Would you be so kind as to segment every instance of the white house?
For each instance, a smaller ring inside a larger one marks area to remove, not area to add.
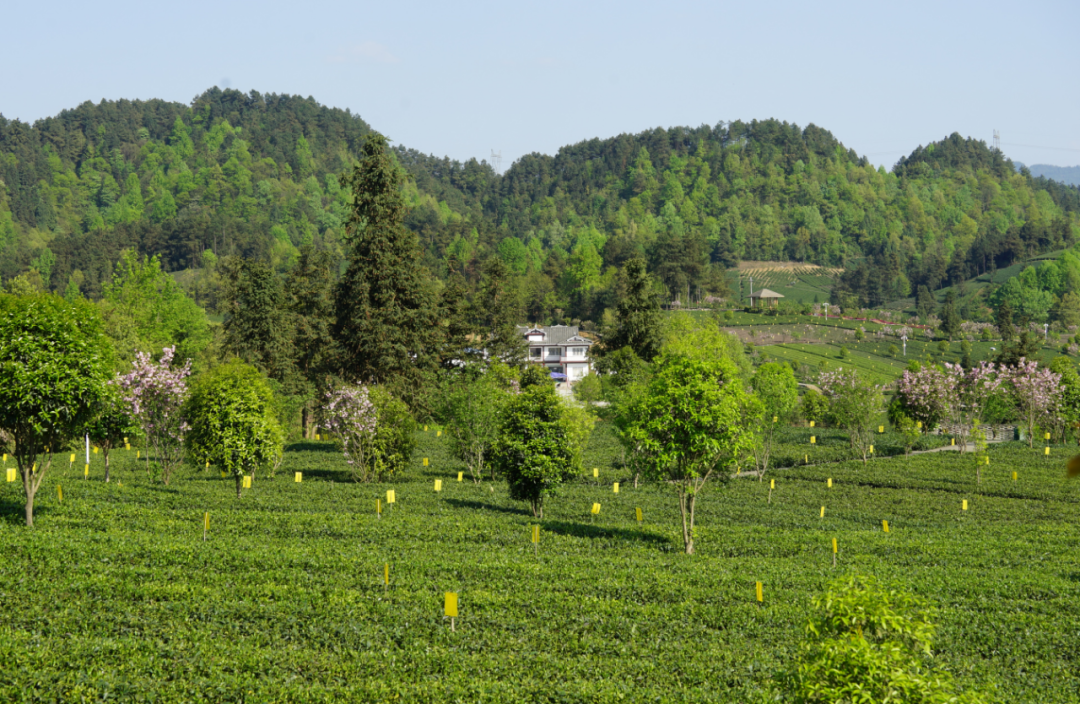
[[[519,326],[518,331],[526,339],[529,346],[529,361],[545,365],[552,372],[565,374],[569,382],[579,381],[590,372],[591,366],[589,355],[589,350],[593,342],[579,335],[579,327],[557,325],[545,327],[527,327]]]

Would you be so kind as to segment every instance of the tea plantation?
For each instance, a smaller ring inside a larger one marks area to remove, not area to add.
[[[458,466],[434,432],[422,433],[411,471],[390,485],[356,485],[330,443],[294,444],[275,478],[261,477],[237,500],[233,481],[187,468],[168,486],[152,481],[130,452],[115,453],[112,483],[103,483],[99,455],[93,458],[90,478],[54,469],[39,495],[36,528],[25,529],[17,483],[0,485],[0,702],[430,701],[447,702],[751,702],[768,695],[775,672],[790,666],[808,620],[810,598],[846,569],[874,575],[928,599],[939,607],[935,660],[965,687],[980,688],[1004,702],[1080,702],[1080,485],[1063,479],[1070,448],[1032,449],[1020,444],[994,446],[979,487],[972,458],[949,452],[814,465],[837,452],[826,447],[807,464],[777,471],[770,504],[768,478],[709,485],[700,500],[695,556],[682,555],[677,503],[671,488],[634,482],[613,463],[620,452],[602,423],[592,437],[587,476],[567,485],[538,521],[497,482],[457,482]],[[458,592],[461,610],[453,631],[443,615],[443,593]],[[794,438],[781,454],[797,457],[808,447]],[[395,506],[374,510],[389,488],[396,492]],[[538,558],[529,537],[535,523],[541,526]],[[833,568],[831,538],[839,540],[838,566]],[[755,600],[755,581],[764,583],[764,604]]]

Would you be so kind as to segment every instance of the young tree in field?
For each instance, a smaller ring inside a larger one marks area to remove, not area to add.
[[[595,374],[588,374],[574,384],[573,390],[574,398],[584,404],[586,408],[590,408],[602,399],[602,383],[599,377]]]
[[[1050,370],[1059,375],[1062,392],[1057,412],[1058,424],[1057,429],[1062,439],[1069,437],[1070,431],[1076,429],[1076,424],[1080,422],[1080,374],[1075,363],[1069,357],[1061,356],[1054,359],[1049,366]]]
[[[499,427],[503,410],[511,397],[511,390],[495,372],[482,373],[477,367],[468,367],[443,393],[443,414],[447,420],[447,434],[455,455],[465,463],[474,481],[479,483],[488,467],[492,452],[499,435]]]
[[[110,344],[104,333],[100,316],[94,307],[82,300],[66,301],[58,296],[38,294],[24,296],[0,295],[0,427],[14,439],[14,455],[25,494],[25,518],[27,526],[33,526],[34,498],[51,463],[53,453],[62,449],[66,441],[80,433],[93,416],[103,397],[112,362]]]
[[[1063,394],[1060,375],[1044,367],[1040,367],[1038,363],[1021,358],[1016,366],[1007,369],[1005,375],[1016,401],[1018,411],[1027,431],[1029,447],[1033,447],[1033,437],[1036,425],[1044,424],[1048,426],[1053,424],[1053,415],[1058,410]]]
[[[381,480],[404,471],[415,447],[414,433],[416,425],[406,405],[383,387],[341,385],[327,392],[321,412],[321,425],[334,435],[352,472],[354,480],[365,482]]]
[[[831,424],[847,430],[851,446],[861,457],[865,464],[867,460],[869,448],[873,441],[873,429],[883,408],[883,396],[881,387],[865,381],[853,370],[847,371],[840,369],[835,372],[826,372],[820,375],[818,383],[829,402],[828,418]]]
[[[800,704],[816,704],[820,702],[869,702],[981,704],[990,700],[975,692],[957,693],[955,683],[947,671],[932,668],[930,658],[934,629],[933,612],[925,603],[910,594],[889,588],[870,577],[849,574],[830,583],[825,593],[812,599],[816,614],[807,627],[808,637],[801,646],[797,664],[780,678],[784,701]]]
[[[506,408],[492,458],[495,469],[507,478],[511,498],[528,502],[534,516],[543,518],[543,505],[545,498],[555,493],[560,485],[572,474],[573,452],[562,417],[564,408],[557,395],[553,384],[541,377],[533,379],[540,371],[530,367],[523,375],[521,392],[511,399]]]
[[[759,367],[752,380],[753,391],[761,406],[761,414],[758,419],[758,442],[754,445],[754,450],[760,472],[759,481],[763,480],[764,475],[768,468],[777,430],[788,418],[798,400],[798,384],[792,370],[787,364],[767,363]]]
[[[118,378],[106,383],[105,392],[93,418],[87,426],[86,432],[92,442],[102,449],[105,466],[105,481],[110,482],[110,453],[113,448],[123,445],[126,440],[140,432],[139,425],[133,414],[131,406],[122,395]]]
[[[694,527],[696,499],[710,478],[718,474],[722,477],[753,446],[754,436],[750,419],[755,411],[735,365],[728,359],[703,356],[693,357],[666,350],[654,361],[655,371],[644,392],[636,396],[633,403],[620,411],[628,416],[623,422],[625,433],[640,451],[641,460],[650,476],[658,480],[674,484],[678,494],[685,553],[692,554],[694,550]]]
[[[222,365],[202,376],[194,383],[185,411],[192,428],[187,436],[188,449],[193,460],[201,465],[207,462],[235,478],[237,497],[241,496],[242,478],[246,474],[254,478],[257,469],[274,463],[282,455],[284,435],[274,411],[274,396],[266,377],[254,367],[237,360]]]
[[[191,372],[191,359],[187,360],[181,368],[172,366],[176,347],[166,347],[160,359],[156,364],[147,353],[138,352],[131,372],[118,378],[125,399],[130,405],[162,471],[162,479],[165,484],[169,483],[172,471],[182,460],[184,436],[189,428],[182,411],[188,395],[187,378]],[[147,458],[148,468],[150,459],[149,452]]]
[[[420,264],[421,253],[416,234],[404,226],[406,206],[401,190],[405,178],[389,149],[385,136],[372,132],[363,143],[360,162],[341,181],[352,193],[351,211],[346,226],[348,265],[336,288],[335,303],[336,320],[331,332],[339,347],[341,372],[347,380],[367,384],[392,384],[414,408],[421,403],[421,389],[434,366],[437,336],[434,299],[429,276]]]

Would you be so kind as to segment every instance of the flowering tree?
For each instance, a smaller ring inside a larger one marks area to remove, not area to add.
[[[164,348],[161,358],[156,364],[147,353],[138,352],[131,372],[118,378],[120,386],[161,468],[163,483],[169,484],[172,469],[182,461],[184,436],[189,428],[182,411],[188,392],[186,380],[191,373],[191,359],[187,360],[181,368],[172,365],[176,346]]]
[[[824,372],[818,376],[818,384],[829,403],[829,418],[831,423],[848,431],[852,449],[859,453],[865,464],[873,438],[873,427],[883,405],[882,387],[865,381],[853,370],[846,371],[842,367],[834,372]]]
[[[966,451],[973,427],[981,418],[987,402],[1005,378],[1001,367],[989,362],[981,362],[970,369],[965,369],[960,365],[945,363],[942,368],[926,367],[917,372],[905,371],[897,386],[897,393],[906,414],[916,420],[922,421],[928,430],[943,422],[948,422],[951,431],[961,439],[961,451]]]
[[[1014,367],[1008,368],[1007,378],[1015,397],[1020,416],[1026,427],[1029,443],[1029,447],[1033,446],[1033,435],[1036,424],[1048,427],[1052,424],[1060,406],[1063,395],[1061,376],[1033,361],[1028,361],[1022,357]]]
[[[415,422],[404,403],[379,386],[362,386],[341,385],[327,392],[321,412],[321,426],[334,434],[356,481],[375,481],[403,470],[412,453],[415,443],[413,436]]]
[[[369,471],[375,450],[375,441],[378,424],[377,411],[369,396],[368,387],[343,385],[327,392],[325,402],[322,409],[322,426],[336,437],[346,461],[357,478],[362,481],[370,481],[372,477]]]

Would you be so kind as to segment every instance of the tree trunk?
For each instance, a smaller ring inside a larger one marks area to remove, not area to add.
[[[105,481],[107,484],[110,480],[110,471],[109,456],[109,452],[107,448],[103,448],[103,452],[104,456],[106,470],[105,475]]]
[[[306,403],[302,406],[301,413],[302,437],[304,439],[309,439],[309,411],[308,404]]]
[[[237,494],[237,498],[240,498],[242,494],[242,475],[238,473],[235,477],[236,489]]]
[[[693,554],[693,539],[692,535],[693,517],[693,496],[688,496],[687,488],[684,482],[680,485],[679,492],[680,510],[681,514],[685,553],[688,554]]]
[[[25,515],[26,525],[29,527],[33,527],[33,508],[36,491],[31,485],[32,481],[25,483],[25,485],[27,496],[25,507]]]

